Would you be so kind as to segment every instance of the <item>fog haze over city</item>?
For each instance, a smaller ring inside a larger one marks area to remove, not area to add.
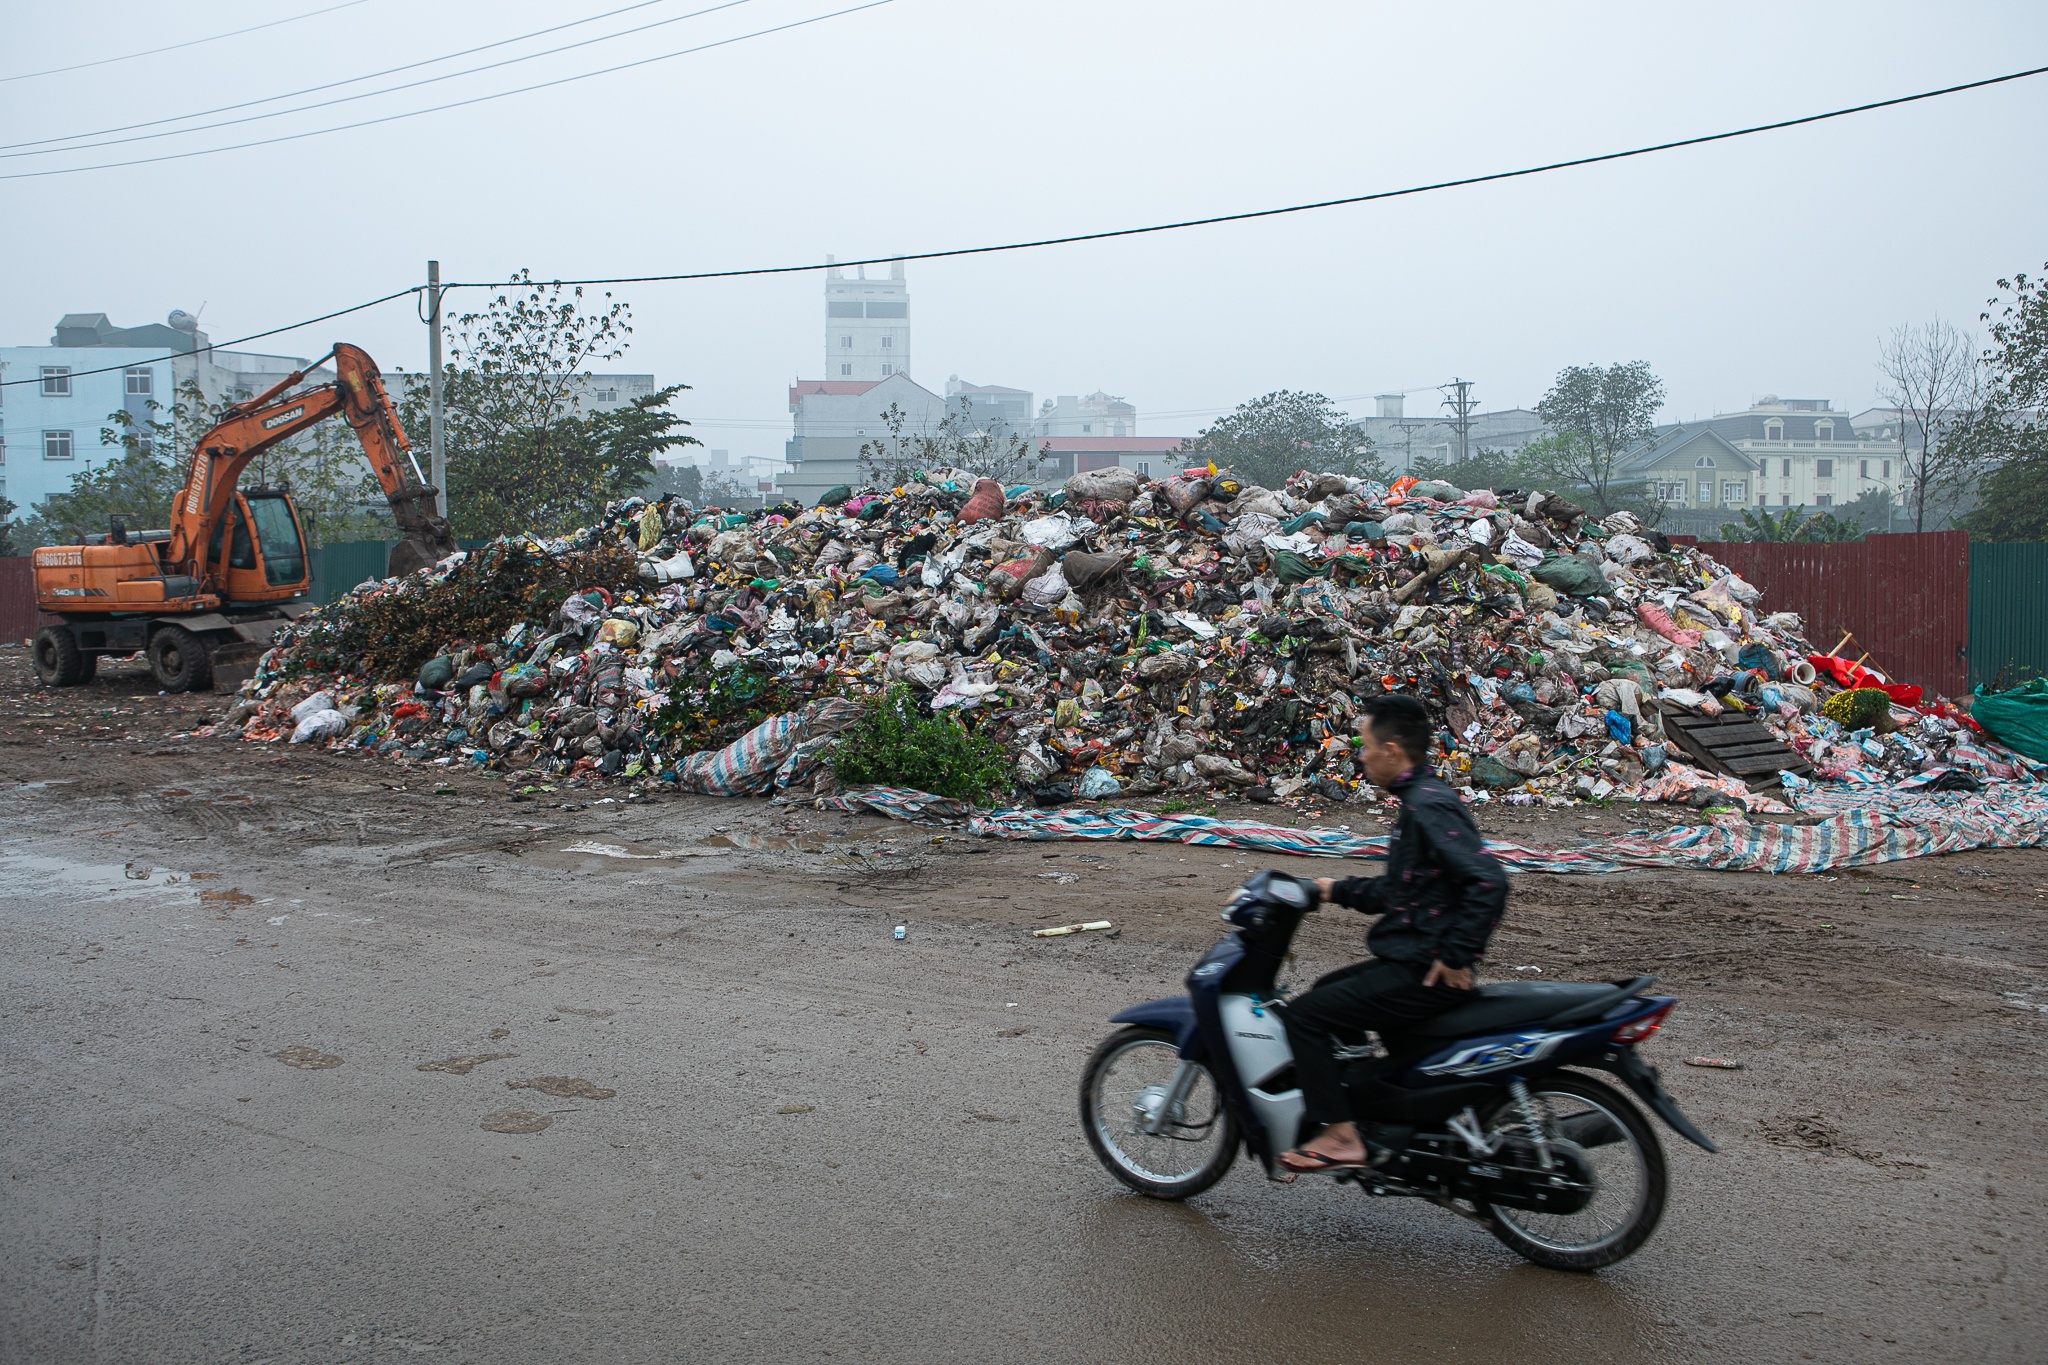
[[[435,255],[451,281],[652,274],[857,259],[1115,228],[1390,189],[1718,131],[2000,74],[2039,61],[2048,14],[2034,4],[1737,6],[1651,11],[1616,5],[991,5],[902,0],[754,38],[742,35],[835,12],[833,4],[756,0],[575,51],[290,117],[0,164],[9,175],[211,147],[373,119],[731,38],[729,45],[474,106],[215,155],[5,182],[11,286],[0,297],[0,338],[41,345],[61,313],[100,310],[125,327],[197,310],[215,344],[406,287]],[[1437,411],[1436,385],[1462,375],[1484,408],[1533,404],[1563,365],[1647,359],[1668,385],[1667,419],[1741,408],[1763,393],[1821,396],[1852,412],[1875,401],[1880,334],[1937,316],[1972,325],[1998,277],[2039,265],[2048,186],[2012,149],[2048,122],[2048,81],[2033,80],[1730,143],[1409,199],[1121,240],[909,265],[914,378],[937,392],[949,375],[1051,395],[1106,390],[1136,405],[1143,435],[1191,434],[1218,411],[1275,388],[1320,390],[1362,416],[1376,393],[1410,390],[1410,414]],[[0,120],[19,144],[337,82],[605,11],[606,5],[359,2],[312,18],[152,57],[0,84]],[[787,384],[824,375],[821,276],[615,286],[635,311],[634,347],[615,367],[693,386],[677,401],[707,445],[776,457],[789,430]],[[310,0],[152,6],[99,2],[15,13],[1,76],[138,50],[320,8]],[[362,343],[389,368],[425,365],[425,330],[406,300],[255,344],[311,357],[338,338]],[[331,99],[691,13],[691,6],[658,4],[524,43],[291,102]]]

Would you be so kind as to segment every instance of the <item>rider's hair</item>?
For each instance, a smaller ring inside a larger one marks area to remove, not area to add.
[[[1427,762],[1433,730],[1427,711],[1419,700],[1408,694],[1390,693],[1371,698],[1363,704],[1363,709],[1370,722],[1373,738],[1378,741],[1394,741],[1418,764]]]

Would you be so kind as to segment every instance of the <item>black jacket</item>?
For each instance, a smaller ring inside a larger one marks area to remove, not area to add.
[[[1474,820],[1454,792],[1425,768],[1419,767],[1389,788],[1402,804],[1384,877],[1355,877],[1336,882],[1331,900],[1379,919],[1368,934],[1368,948],[1378,958],[1427,966],[1437,960],[1452,968],[1467,968],[1481,957],[1506,905],[1505,870],[1485,848]]]

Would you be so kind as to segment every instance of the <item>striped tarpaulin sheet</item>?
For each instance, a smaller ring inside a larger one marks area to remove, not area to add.
[[[2048,846],[2048,785],[2000,783],[1977,793],[1896,792],[1810,793],[1803,804],[1842,807],[1813,825],[1727,823],[1633,832],[1575,849],[1547,850],[1489,841],[1488,847],[1510,872],[1580,874],[1658,867],[1773,873],[1812,873],[1980,848]],[[1389,839],[1339,829],[1290,827],[1256,822],[1116,809],[1008,810],[972,814],[963,804],[906,789],[868,788],[824,800],[826,808],[881,814],[911,821],[964,823],[969,832],[985,837],[1021,840],[1155,840],[1316,857],[1384,859]]]

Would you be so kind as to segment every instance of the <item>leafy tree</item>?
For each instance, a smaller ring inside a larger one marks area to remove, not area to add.
[[[1443,480],[1468,489],[1483,488],[1497,490],[1511,488],[1530,489],[1542,480],[1535,477],[1522,451],[1511,451],[1481,446],[1466,460],[1424,458],[1414,462],[1411,472],[1424,480]]]
[[[862,444],[857,456],[864,477],[879,487],[890,488],[913,482],[919,474],[951,467],[977,477],[988,477],[1006,485],[1035,480],[1051,462],[1043,443],[1034,448],[1030,438],[1005,429],[977,429],[969,412],[950,409],[937,425],[922,433],[907,433],[908,415],[894,402],[881,416],[889,435]]]
[[[686,386],[674,385],[613,411],[584,411],[581,401],[593,364],[612,362],[624,353],[631,330],[629,306],[604,294],[605,304],[586,312],[582,289],[535,282],[524,269],[514,275],[514,287],[493,297],[483,312],[465,314],[445,324],[450,356],[443,374],[443,435],[455,528],[462,538],[522,533],[556,534],[594,521],[606,503],[638,492],[654,474],[653,455],[699,441],[679,430],[689,424],[666,407]],[[408,375],[400,414],[409,433],[427,433],[428,392],[425,376]]]
[[[1865,491],[1843,507],[1843,520],[1861,528],[1864,534],[1880,534],[1892,531],[1901,513],[1900,503],[1889,488],[1877,487]]]
[[[703,471],[694,464],[659,464],[654,476],[645,487],[645,495],[654,498],[673,495],[696,505],[703,501]]]
[[[1625,452],[1654,433],[1654,418],[1664,402],[1664,387],[1645,360],[1609,365],[1569,366],[1562,371],[1535,410],[1555,435],[1524,449],[1524,457],[1541,478],[1582,489],[1597,515],[1605,516],[1641,495],[1637,484],[1617,484],[1616,468]]]
[[[1323,394],[1278,390],[1242,404],[1181,446],[1177,454],[1189,463],[1205,461],[1226,467],[1246,483],[1275,488],[1296,472],[1334,473],[1384,481],[1391,475],[1376,454],[1372,440],[1348,422],[1344,414]]]
[[[1981,371],[1969,335],[1938,319],[1924,326],[1896,328],[1880,348],[1880,369],[1884,382],[1881,396],[1898,416],[1906,495],[1916,533],[1940,522],[1967,497],[1980,471],[1981,451],[1975,442],[1951,438],[1971,425],[1981,396]]]
[[[1998,313],[1985,312],[1991,344],[1983,358],[1987,373],[1984,402],[1972,419],[1953,438],[1969,447],[1986,472],[1979,488],[1978,507],[1960,522],[1975,539],[2007,541],[2048,541],[2048,425],[2042,414],[2048,407],[2048,274],[2032,278],[2023,273],[1997,283],[2011,298],[1989,300]]]
[[[1825,511],[1809,512],[1803,507],[1785,508],[1776,518],[1766,509],[1743,509],[1741,523],[1722,523],[1721,540],[1731,542],[1834,543],[1858,540],[1864,536],[1864,527],[1856,521],[1840,519]]]
[[[13,538],[17,529],[12,517],[18,506],[0,494],[0,558],[19,555],[24,547],[17,547]]]

